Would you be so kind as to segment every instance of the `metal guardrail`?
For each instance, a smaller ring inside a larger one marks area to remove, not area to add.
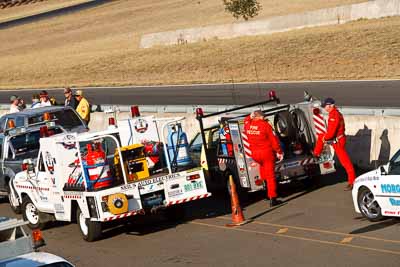
[[[183,113],[194,114],[197,107],[202,107],[205,113],[211,113],[218,112],[238,107],[237,105],[140,105],[140,111],[144,113]],[[358,115],[381,116],[400,116],[400,108],[380,107],[354,107],[348,106],[340,107],[341,112],[345,115]],[[124,105],[114,105],[107,104],[103,105],[92,105],[92,111],[105,112],[113,112],[114,110],[122,112],[130,112],[130,106]],[[250,112],[254,109],[246,109],[234,112],[231,112],[231,114],[241,114]],[[0,110],[8,110],[10,106],[9,104],[0,104]]]

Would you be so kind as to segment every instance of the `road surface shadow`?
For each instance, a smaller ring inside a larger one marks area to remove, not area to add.
[[[391,219],[389,218],[381,222],[370,225],[352,231],[348,234],[359,234],[371,232],[383,229],[400,223],[398,219]]]

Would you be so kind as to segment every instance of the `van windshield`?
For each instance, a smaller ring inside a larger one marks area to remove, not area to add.
[[[60,125],[67,130],[70,130],[76,127],[83,126],[85,126],[84,125],[75,112],[71,109],[67,109],[65,110],[61,110],[53,112],[49,112],[51,119],[51,120],[56,122],[56,124]],[[39,114],[41,115],[36,115],[32,117],[29,117],[28,124],[30,125],[39,123],[44,122],[43,118],[43,114]]]

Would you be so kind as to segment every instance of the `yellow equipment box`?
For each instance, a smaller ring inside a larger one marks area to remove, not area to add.
[[[122,156],[124,161],[123,164],[127,177],[128,182],[132,182],[148,178],[150,176],[146,158],[144,154],[144,146],[141,144],[131,144],[133,145],[125,146],[120,148]],[[122,177],[122,172],[120,172],[120,159],[117,150],[114,155],[114,162],[118,176]]]

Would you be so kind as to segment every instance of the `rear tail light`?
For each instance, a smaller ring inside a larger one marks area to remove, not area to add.
[[[34,248],[36,249],[45,245],[45,242],[42,236],[42,232],[38,229],[34,229],[32,232],[32,239]]]
[[[140,112],[138,106],[131,106],[131,113],[132,117],[138,117],[140,116]]]
[[[199,118],[203,117],[204,115],[203,109],[201,108],[196,108],[196,117]]]
[[[325,169],[329,169],[332,168],[332,164],[329,162],[325,162],[324,164],[323,162],[323,166]]]
[[[268,94],[270,100],[276,100],[277,98],[276,91],[274,90],[270,90]]]
[[[189,181],[195,180],[200,178],[200,175],[199,174],[195,174],[193,175],[188,176],[187,175],[186,180]]]
[[[303,152],[303,148],[301,143],[296,143],[295,145],[294,143],[293,149],[293,153],[297,155],[301,155]]]
[[[110,117],[108,121],[109,126],[115,126],[116,122],[115,124],[115,118],[111,117]]]

